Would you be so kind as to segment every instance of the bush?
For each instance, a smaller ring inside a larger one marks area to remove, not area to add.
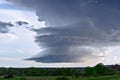
[[[66,77],[59,77],[57,78],[55,79],[57,80],[70,80]]]
[[[101,63],[97,64],[95,67],[94,65],[94,69],[97,75],[98,74],[99,76],[103,76],[106,75],[110,73],[108,68],[106,67]]]
[[[20,80],[27,80],[25,77],[21,77]]]
[[[95,74],[95,70],[91,67],[86,67],[85,70],[85,76],[93,76]]]
[[[14,76],[11,74],[7,75],[5,75],[4,78],[5,79],[13,78]]]

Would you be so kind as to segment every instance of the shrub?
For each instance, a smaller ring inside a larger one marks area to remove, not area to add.
[[[69,80],[69,78],[65,77],[60,77],[56,78],[56,80]]]
[[[93,68],[91,67],[86,67],[85,70],[85,76],[93,76],[95,72]]]
[[[21,77],[20,80],[27,80],[25,77]]]
[[[5,75],[4,78],[5,79],[13,78],[14,76],[11,74],[7,74],[9,75]]]

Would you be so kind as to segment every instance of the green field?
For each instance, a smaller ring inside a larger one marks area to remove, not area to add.
[[[120,80],[120,75],[111,75],[113,76],[109,76],[95,77],[81,77],[77,78],[71,77],[67,77],[71,80]],[[0,80],[56,80],[57,77],[51,77],[53,76],[49,77],[41,77],[37,76],[39,77],[25,77],[25,79],[19,77],[15,77],[10,79],[3,79],[1,76]]]

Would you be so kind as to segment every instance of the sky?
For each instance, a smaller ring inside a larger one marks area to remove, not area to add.
[[[119,5],[120,1],[118,0],[63,0],[0,0],[0,62],[0,66],[3,67],[74,67],[93,66],[97,64],[98,63],[103,63],[107,65],[110,64],[119,64],[120,62],[120,26],[120,7]]]

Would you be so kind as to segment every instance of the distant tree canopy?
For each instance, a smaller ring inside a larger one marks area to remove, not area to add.
[[[85,70],[85,75],[88,76],[94,75],[94,69],[91,67],[86,67]]]
[[[0,68],[0,75],[13,74],[17,76],[76,76],[81,74],[81,70],[79,69],[64,68]]]
[[[107,74],[108,70],[107,66],[106,68],[102,63],[97,64],[95,67],[93,67],[96,74],[99,75],[103,75]]]
[[[86,67],[85,70],[85,75],[88,76],[101,76],[113,74],[113,71],[109,68],[108,68],[101,63],[97,64],[96,66],[92,67]]]
[[[104,65],[100,63],[98,64],[97,65],[93,67],[77,68],[33,68],[35,67],[27,68],[0,68],[0,76],[8,74],[11,74],[17,76],[72,76],[76,77],[76,78],[80,76],[85,76],[83,75],[88,76],[101,76],[115,74],[116,71],[117,73],[119,72],[114,70],[118,70],[119,66],[120,65],[114,66],[110,67],[112,68],[107,67]]]

